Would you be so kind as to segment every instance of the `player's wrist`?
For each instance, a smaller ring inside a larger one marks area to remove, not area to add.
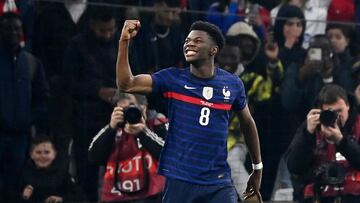
[[[253,163],[252,166],[253,170],[262,170],[263,168],[263,163],[261,162],[256,164]]]

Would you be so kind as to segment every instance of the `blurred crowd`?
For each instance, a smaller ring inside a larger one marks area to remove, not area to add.
[[[250,109],[258,128],[264,166],[261,192],[264,200],[291,200],[300,198],[299,185],[293,183],[292,172],[287,169],[286,152],[298,128],[307,117],[308,111],[314,107],[317,96],[324,85],[329,84],[339,85],[354,96],[356,102],[360,102],[360,2],[354,0],[163,0],[0,0],[0,198],[0,202],[13,202],[19,197],[25,202],[30,202],[32,194],[49,202],[73,201],[99,202],[99,189],[107,180],[101,180],[104,172],[99,166],[106,164],[107,158],[97,159],[88,159],[89,147],[94,136],[98,136],[98,132],[110,123],[119,100],[116,82],[116,64],[119,33],[125,19],[139,19],[141,23],[139,34],[130,44],[129,60],[134,74],[151,73],[169,67],[186,67],[182,47],[191,23],[197,20],[208,21],[218,26],[226,37],[226,44],[216,59],[217,66],[239,76],[244,83]],[[232,169],[234,183],[240,195],[246,186],[247,170],[251,168],[238,119],[231,113],[228,143],[229,156],[228,161]],[[148,94],[146,108],[166,116],[167,112],[163,100]],[[35,187],[25,181],[40,182],[38,178],[28,176],[40,176],[47,184],[39,183],[44,193],[53,190],[66,195],[48,196],[39,193]],[[45,166],[39,166],[35,151],[45,153]],[[38,169],[51,167],[57,173],[42,175]],[[52,186],[59,183],[59,179],[65,183],[60,186]]]

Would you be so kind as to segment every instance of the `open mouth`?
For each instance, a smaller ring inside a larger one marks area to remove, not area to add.
[[[185,52],[185,56],[188,57],[193,56],[197,54],[197,51],[191,50],[186,50]]]

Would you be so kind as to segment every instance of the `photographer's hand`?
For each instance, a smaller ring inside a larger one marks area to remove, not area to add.
[[[337,144],[338,143],[342,140],[343,136],[337,123],[336,122],[334,127],[330,126],[327,126],[321,125],[321,130],[326,140]]]
[[[112,113],[111,117],[110,126],[112,129],[116,129],[117,125],[120,123],[124,122],[123,109],[122,107],[115,107]]]
[[[140,123],[134,124],[132,124],[126,123],[124,129],[125,132],[131,134],[136,135],[142,131],[145,127],[145,121],[143,118]]]
[[[314,134],[317,126],[320,124],[320,114],[321,110],[319,109],[311,109],[307,115],[307,130],[310,134]]]

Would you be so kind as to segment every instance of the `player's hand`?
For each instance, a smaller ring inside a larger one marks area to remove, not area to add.
[[[254,171],[250,174],[246,189],[244,193],[243,192],[245,203],[246,201],[250,202],[253,201],[263,203],[262,198],[259,190],[260,190],[261,181],[262,175],[262,169],[258,170],[252,170]]]
[[[116,129],[116,128],[119,123],[123,123],[124,121],[123,108],[118,106],[116,107],[115,107],[112,113],[111,117],[110,126],[112,129]]]
[[[319,109],[311,109],[307,115],[307,130],[310,134],[314,134],[317,126],[320,124],[320,114],[321,110]]]
[[[123,27],[120,38],[120,41],[128,41],[136,36],[141,26],[140,21],[138,20],[126,20]]]

